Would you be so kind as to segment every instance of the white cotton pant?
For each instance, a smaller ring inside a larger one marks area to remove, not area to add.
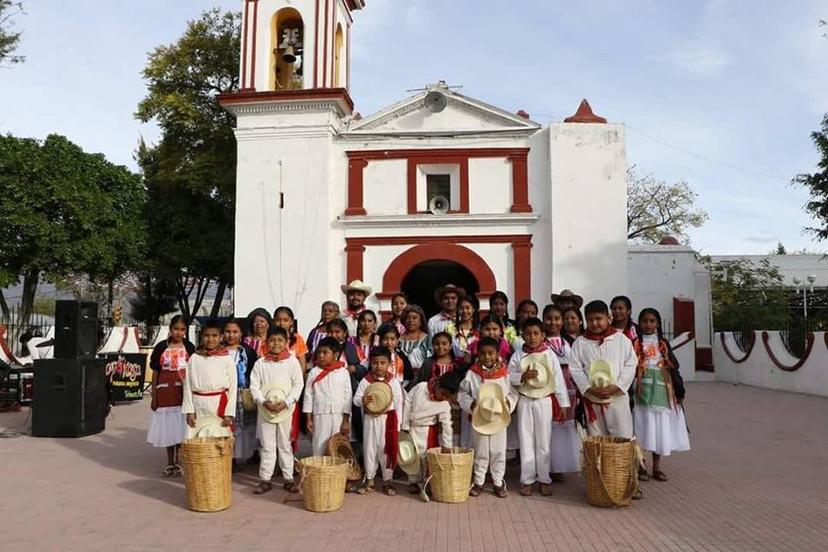
[[[365,475],[368,480],[374,479],[378,470],[381,470],[381,474],[383,481],[391,481],[393,477],[393,469],[386,468],[387,462],[387,455],[385,452],[385,435],[387,414],[377,416],[365,414],[363,418],[363,457],[365,469]]]
[[[331,413],[327,414],[313,414],[313,423],[312,444],[313,456],[322,456],[326,455],[328,441],[332,436],[340,431],[343,418],[343,413]]]
[[[550,472],[550,446],[552,415],[552,403],[549,397],[537,399],[524,396],[521,396],[517,406],[521,472],[520,477],[521,485],[530,485],[538,481],[546,484],[551,483]]]
[[[627,394],[623,394],[613,398],[612,402],[606,405],[594,404],[592,406],[595,413],[596,419],[588,425],[587,433],[591,436],[611,436],[629,439],[633,437],[633,421],[629,403],[629,398]]]
[[[290,437],[292,417],[282,422],[277,424],[260,421],[258,430],[260,443],[260,458],[259,477],[261,481],[270,481],[273,475],[278,456],[279,465],[284,481],[292,481],[294,473],[294,457]]]
[[[420,466],[421,468],[419,474],[414,475],[408,474],[408,481],[413,483],[423,481],[423,475],[427,468],[426,463],[427,443],[429,430],[429,426],[412,426],[409,432],[418,450],[420,458]]]
[[[494,435],[482,435],[475,431],[472,432],[472,443],[474,450],[474,483],[480,486],[484,484],[487,470],[491,472],[493,482],[496,487],[503,487],[506,466],[507,432],[505,428]]]

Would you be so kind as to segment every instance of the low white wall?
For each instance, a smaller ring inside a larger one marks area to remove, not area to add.
[[[679,364],[679,371],[684,381],[696,381],[696,364],[695,360],[696,342],[695,338],[688,332],[684,332],[673,339],[670,343],[674,354]]]
[[[715,372],[717,381],[746,384],[765,388],[811,394],[828,397],[828,344],[825,332],[814,332],[813,341],[803,360],[796,358],[786,350],[779,331],[756,331],[754,335],[754,345],[747,353],[738,347],[732,333],[728,332],[716,333],[713,345]]]

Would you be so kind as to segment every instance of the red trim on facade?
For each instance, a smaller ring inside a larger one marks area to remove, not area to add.
[[[253,33],[252,37],[253,41],[253,45],[251,49],[251,64],[250,87],[254,92],[256,89],[255,77],[256,65],[256,53],[258,18],[258,1],[254,1],[253,16]]]
[[[811,352],[815,340],[813,332],[807,332],[806,337],[806,347],[802,355],[794,365],[790,366],[786,366],[778,359],[769,345],[769,333],[766,331],[762,331],[762,341],[770,359],[778,368],[784,371],[791,372],[795,371],[802,367],[807,360]]]
[[[328,49],[329,16],[329,0],[325,0],[325,23],[324,40],[323,63],[323,67],[322,72],[323,78],[322,87],[327,89],[327,77],[328,73],[327,69]]]
[[[319,22],[320,0],[316,0],[315,5],[315,13],[314,54],[314,65],[313,69],[314,73],[313,78],[313,87],[318,88],[318,79],[319,69],[318,64],[319,36]]]
[[[400,291],[403,280],[414,267],[423,262],[435,260],[453,261],[461,264],[475,276],[482,293],[492,293],[497,289],[495,276],[484,259],[468,248],[446,241],[418,245],[400,254],[389,266],[386,270],[383,279],[383,293],[394,293]]]
[[[349,110],[353,110],[353,101],[345,88],[332,88],[328,89],[283,90],[262,92],[250,91],[241,91],[234,93],[220,95],[216,98],[220,105],[276,101],[300,101],[323,100],[341,100]]]
[[[345,212],[346,216],[366,215],[366,211],[363,205],[363,193],[364,189],[363,182],[364,169],[369,162],[361,159],[350,159],[349,163],[348,188],[348,206]],[[349,278],[349,282],[355,278]]]
[[[453,213],[469,213],[470,180],[469,175],[469,158],[505,158],[513,164],[512,187],[513,203],[509,211],[515,213],[532,213],[532,207],[529,203],[528,192],[528,148],[450,148],[448,149],[416,149],[347,151],[346,154],[350,160],[359,159],[365,161],[403,159],[408,160],[407,175],[407,207],[409,215],[417,213],[417,166],[428,164],[458,164],[460,168],[460,208]],[[357,193],[357,186],[362,186],[363,178],[355,173],[349,173],[348,193]],[[357,205],[349,197],[349,208],[363,207],[361,203]],[[358,182],[349,180],[358,177]],[[358,193],[362,195],[361,189]]]
[[[346,39],[346,43],[345,47],[346,53],[346,89],[350,90],[350,57],[351,53],[350,30],[351,25],[346,25],[345,35]]]
[[[242,49],[241,72],[241,90],[247,90],[247,59],[248,37],[248,33],[249,19],[248,15],[249,11],[250,0],[246,0],[244,7],[244,11],[242,17],[242,25],[244,30],[242,37]]]
[[[726,332],[721,332],[719,335],[723,350],[730,360],[735,363],[738,364],[745,362],[749,357],[755,344],[755,333],[751,331],[751,336],[749,342],[750,346],[749,346],[748,350],[744,351],[744,355],[741,359],[737,359],[729,350],[724,336]]]
[[[502,243],[511,243],[513,252],[514,296],[517,300],[531,297],[531,235],[472,235],[470,236],[412,236],[362,237],[346,238],[347,265],[346,270],[349,280],[363,277],[351,276],[355,274],[363,275],[363,262],[365,248],[369,246],[408,245],[414,246],[401,254],[393,261],[386,271],[383,280],[383,290],[375,295],[380,299],[388,299],[395,293],[399,292],[402,281],[411,269],[419,263],[430,260],[447,260],[460,263],[470,270],[478,281],[480,288],[479,296],[487,297],[497,289],[495,277],[488,265],[478,254],[459,244]]]
[[[363,274],[365,246],[358,244],[351,244],[347,244],[345,249],[347,257],[346,262],[347,272],[347,276],[346,280],[349,282],[356,280],[362,280],[364,276]]]

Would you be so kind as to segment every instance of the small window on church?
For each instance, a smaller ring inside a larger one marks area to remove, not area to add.
[[[427,197],[427,205],[430,205],[433,198],[440,196],[446,198],[451,205],[451,174],[428,174],[426,179]]]

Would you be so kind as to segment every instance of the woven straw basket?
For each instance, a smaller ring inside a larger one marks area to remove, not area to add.
[[[252,412],[257,411],[258,408],[250,390],[250,389],[245,388],[240,390],[240,395],[242,400],[243,410],[247,412]]]
[[[224,510],[231,506],[231,479],[234,437],[186,439],[181,446],[181,457],[186,493],[188,509],[201,512],[214,512]]]
[[[345,459],[328,456],[314,456],[298,461],[301,477],[299,486],[303,494],[303,505],[306,510],[314,512],[332,512],[338,510],[343,506],[346,486],[346,481],[349,470],[349,462]]]
[[[438,502],[451,503],[461,503],[468,500],[471,483],[474,453],[472,449],[455,447],[450,454],[443,453],[441,448],[432,448],[427,451],[427,463],[429,471],[429,482],[434,500]]]
[[[638,486],[637,472],[638,468],[638,454],[637,445],[634,440],[603,436],[592,436],[585,439],[583,445],[583,467],[586,479],[587,499],[591,505],[608,508],[628,506]]]

